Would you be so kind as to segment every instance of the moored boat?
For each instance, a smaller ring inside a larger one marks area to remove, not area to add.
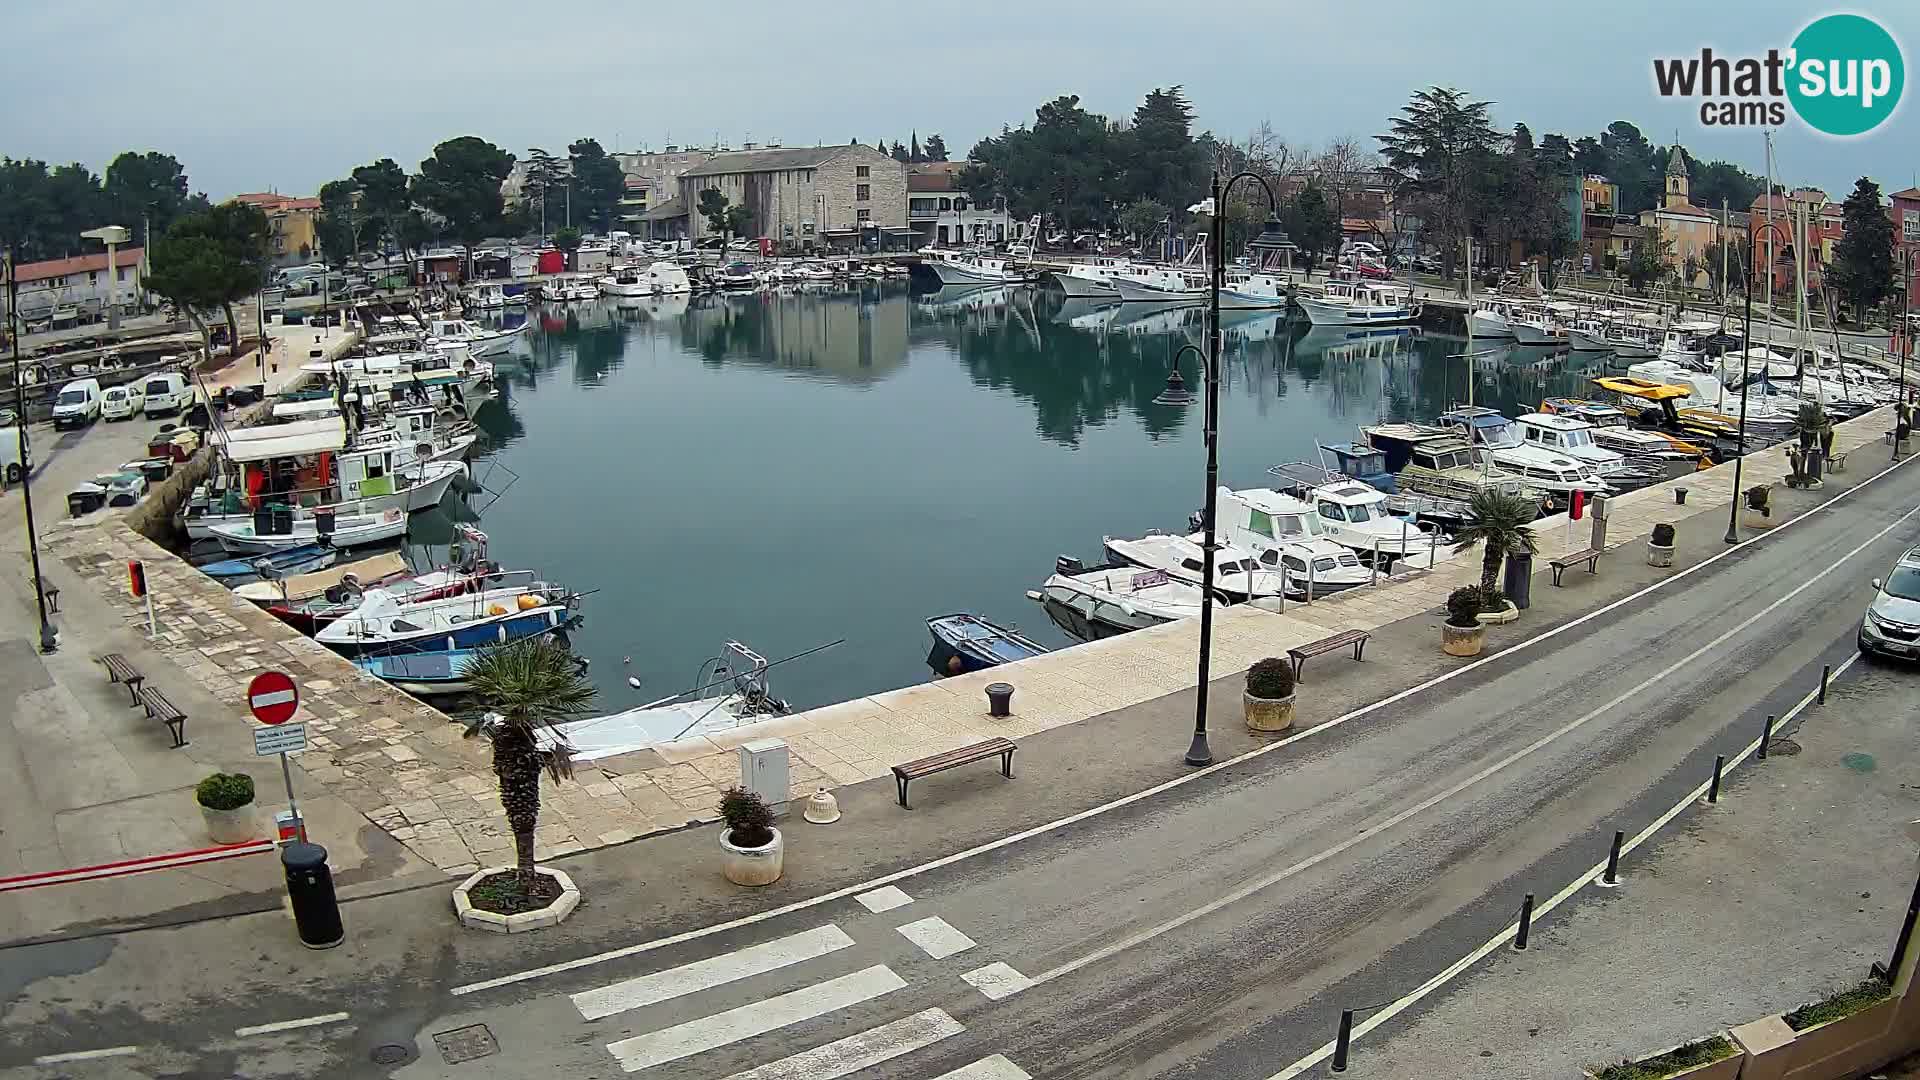
[[[957,613],[930,618],[927,623],[933,644],[927,657],[928,666],[938,675],[953,675],[976,671],[1040,655],[1049,651],[1017,631],[971,613]]]

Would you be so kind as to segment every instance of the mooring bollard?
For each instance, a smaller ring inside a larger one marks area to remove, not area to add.
[[[1675,503],[1678,505],[1685,505],[1688,489],[1683,486],[1676,486],[1674,489]]]
[[[1772,714],[1767,714],[1757,754],[1758,760],[1767,760],[1776,717]]]
[[[1380,562],[1380,542],[1376,537],[1372,546],[1372,559],[1369,585],[1377,584]]]
[[[1515,951],[1523,951],[1527,949],[1530,935],[1530,927],[1535,901],[1535,895],[1527,892],[1524,896],[1514,946]]]
[[[1602,884],[1609,886],[1618,885],[1618,871],[1619,861],[1624,840],[1624,832],[1617,830],[1614,834],[1606,869],[1602,879]]]
[[[1348,1066],[1354,1011],[1349,1009],[1342,1012],[1330,1070],[1337,1073],[1345,1072]]]
[[[989,683],[985,690],[989,703],[989,716],[995,718],[1005,718],[1010,716],[1010,705],[1015,689],[1013,685],[1003,682]]]
[[[1821,679],[1816,703],[1822,705],[1826,703],[1829,684],[1832,670],[1830,664],[1823,664]]]
[[[1716,755],[1707,801],[1710,804],[1717,804],[1720,790],[1725,759],[1723,755]]]
[[[1307,559],[1308,571],[1306,593],[1306,602],[1311,605],[1314,599],[1315,573],[1315,559],[1311,555]]]

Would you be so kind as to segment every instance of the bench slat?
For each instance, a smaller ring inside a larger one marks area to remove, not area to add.
[[[904,808],[911,808],[908,802],[908,787],[911,780],[969,763],[996,757],[1001,758],[1003,775],[1011,779],[1011,759],[1018,746],[1004,737],[995,737],[972,745],[961,747],[891,767],[898,787],[898,802]]]

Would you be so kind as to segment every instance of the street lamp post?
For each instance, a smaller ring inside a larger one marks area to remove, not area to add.
[[[1729,545],[1738,544],[1737,517],[1742,498],[1741,478],[1744,455],[1749,387],[1749,364],[1751,349],[1752,283],[1749,278],[1745,291],[1742,343],[1742,380],[1740,388],[1740,408],[1733,488],[1728,527],[1724,540]]]
[[[57,631],[48,619],[48,604],[41,572],[31,497],[31,473],[27,435],[28,418],[21,367],[23,353],[18,314],[18,294],[13,255],[10,249],[5,258],[8,326],[13,355],[13,375],[16,394],[16,427],[21,476],[21,487],[39,624],[39,638],[42,654],[53,654],[58,648]]]

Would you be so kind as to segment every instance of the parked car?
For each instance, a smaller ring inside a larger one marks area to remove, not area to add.
[[[53,426],[57,429],[90,425],[100,417],[102,392],[98,379],[89,378],[67,383],[55,398],[52,415]]]
[[[1387,279],[1391,277],[1391,270],[1382,263],[1372,260],[1363,258],[1356,261],[1355,269],[1361,277],[1371,279]]]
[[[143,382],[140,390],[143,401],[143,412],[150,418],[174,413],[186,408],[192,403],[193,392],[184,375],[178,372],[160,372],[149,375]]]
[[[24,431],[15,427],[14,416],[11,410],[0,410],[0,475],[7,484],[18,483],[24,474],[31,472],[32,466],[30,441],[23,439]]]
[[[103,421],[129,420],[143,411],[144,399],[137,383],[106,388],[101,395],[100,416]]]
[[[1887,579],[1873,579],[1876,594],[1865,611],[1857,637],[1858,647],[1863,654],[1920,658],[1920,547],[1907,551],[1890,570]]]

